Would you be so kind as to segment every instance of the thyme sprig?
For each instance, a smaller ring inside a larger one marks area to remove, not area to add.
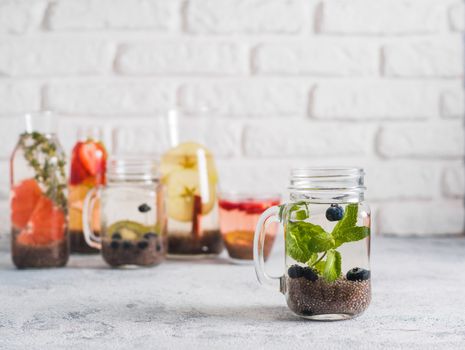
[[[38,132],[24,133],[20,135],[19,146],[23,152],[25,159],[34,171],[34,179],[43,186],[46,196],[56,203],[60,207],[66,212],[66,201],[65,191],[67,186],[66,181],[65,168],[66,162],[64,153],[57,148],[57,144],[47,136]]]

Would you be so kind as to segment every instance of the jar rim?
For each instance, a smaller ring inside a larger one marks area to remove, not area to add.
[[[290,184],[289,189],[299,191],[346,191],[363,192],[366,188],[364,185],[364,177],[365,173],[363,168],[359,167],[304,167],[300,168],[295,168],[291,169]]]
[[[109,181],[159,181],[159,171],[158,162],[154,159],[150,157],[120,156],[113,156],[108,159],[107,164],[107,175]]]
[[[363,168],[359,167],[300,167],[291,169],[291,177],[312,178],[330,177],[353,176],[363,176],[365,173]]]

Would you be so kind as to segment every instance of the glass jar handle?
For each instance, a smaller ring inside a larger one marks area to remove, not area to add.
[[[92,228],[93,226],[92,220],[95,203],[95,201],[100,194],[100,187],[93,187],[87,194],[84,201],[83,208],[82,217],[83,229],[84,237],[86,242],[90,247],[95,248],[101,250],[101,238],[95,235]]]
[[[266,228],[271,223],[280,223],[279,215],[280,207],[278,206],[272,206],[262,213],[257,223],[254,238],[254,243],[253,250],[255,271],[258,280],[261,284],[274,290],[281,290],[281,281],[283,276],[275,277],[268,275],[265,270],[264,245],[266,234]]]

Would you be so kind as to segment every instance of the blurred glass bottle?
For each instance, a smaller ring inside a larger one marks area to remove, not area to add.
[[[84,200],[88,192],[96,186],[106,185],[106,168],[107,152],[102,140],[102,128],[93,126],[91,127],[87,126],[78,128],[78,141],[73,149],[71,157],[71,166],[69,182],[69,194],[68,198],[69,214],[69,228],[71,248],[71,252],[86,253],[97,253],[98,250],[88,245],[84,239],[83,230],[82,213]],[[97,202],[94,209],[93,214],[96,219],[92,221],[96,224],[94,225],[99,225],[98,217],[100,212],[99,203]],[[101,229],[98,227],[93,227],[94,231],[98,233]]]
[[[169,150],[164,153],[161,159],[161,165],[162,181],[166,188],[166,192],[168,223],[168,255],[181,257],[217,255],[223,251],[223,242],[219,227],[217,190],[218,184],[218,175],[213,154],[208,147],[208,137],[210,133],[208,120],[196,118],[180,117],[178,110],[171,110],[165,119],[166,131],[169,141]]]
[[[55,132],[55,119],[51,111],[25,114],[25,131],[21,134],[11,157],[10,167],[11,183],[11,206],[12,240],[12,259],[17,268],[44,267],[58,267],[66,265],[69,255],[69,243],[67,235],[67,208],[66,197],[65,156]]]

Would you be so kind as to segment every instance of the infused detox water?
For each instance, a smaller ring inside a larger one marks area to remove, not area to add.
[[[169,246],[168,251],[170,255],[186,256],[193,255],[218,255],[223,249],[223,244],[218,224],[218,207],[217,190],[218,176],[212,154],[206,147],[194,142],[184,142],[171,149],[163,155],[161,163],[162,181],[166,188],[168,227],[168,238]]]
[[[359,168],[306,168],[292,170],[289,188],[289,201],[285,204],[267,209],[260,217],[257,225],[254,242],[254,259],[256,272],[259,282],[280,290],[285,295],[288,306],[294,313],[302,317],[314,320],[340,320],[356,317],[366,310],[371,300],[371,272],[369,267],[371,218],[369,206],[364,202],[364,170]],[[264,269],[264,247],[266,227],[273,222],[280,222],[284,228],[285,251],[285,273],[280,277],[269,276]]]
[[[230,257],[237,262],[245,262],[253,260],[253,243],[255,227],[261,214],[270,207],[279,204],[280,200],[279,195],[267,196],[256,196],[244,194],[230,193],[222,193],[219,202],[220,227],[224,242]],[[267,228],[264,250],[265,259],[267,259],[271,251],[276,235],[277,227],[274,225]]]
[[[319,204],[302,202],[293,205],[289,210],[284,226],[285,230],[286,256],[285,293],[288,305],[295,313],[302,316],[323,319],[329,319],[350,318],[363,312],[368,306],[371,300],[371,289],[368,252],[370,244],[370,212],[363,204],[354,203],[346,204]]]

